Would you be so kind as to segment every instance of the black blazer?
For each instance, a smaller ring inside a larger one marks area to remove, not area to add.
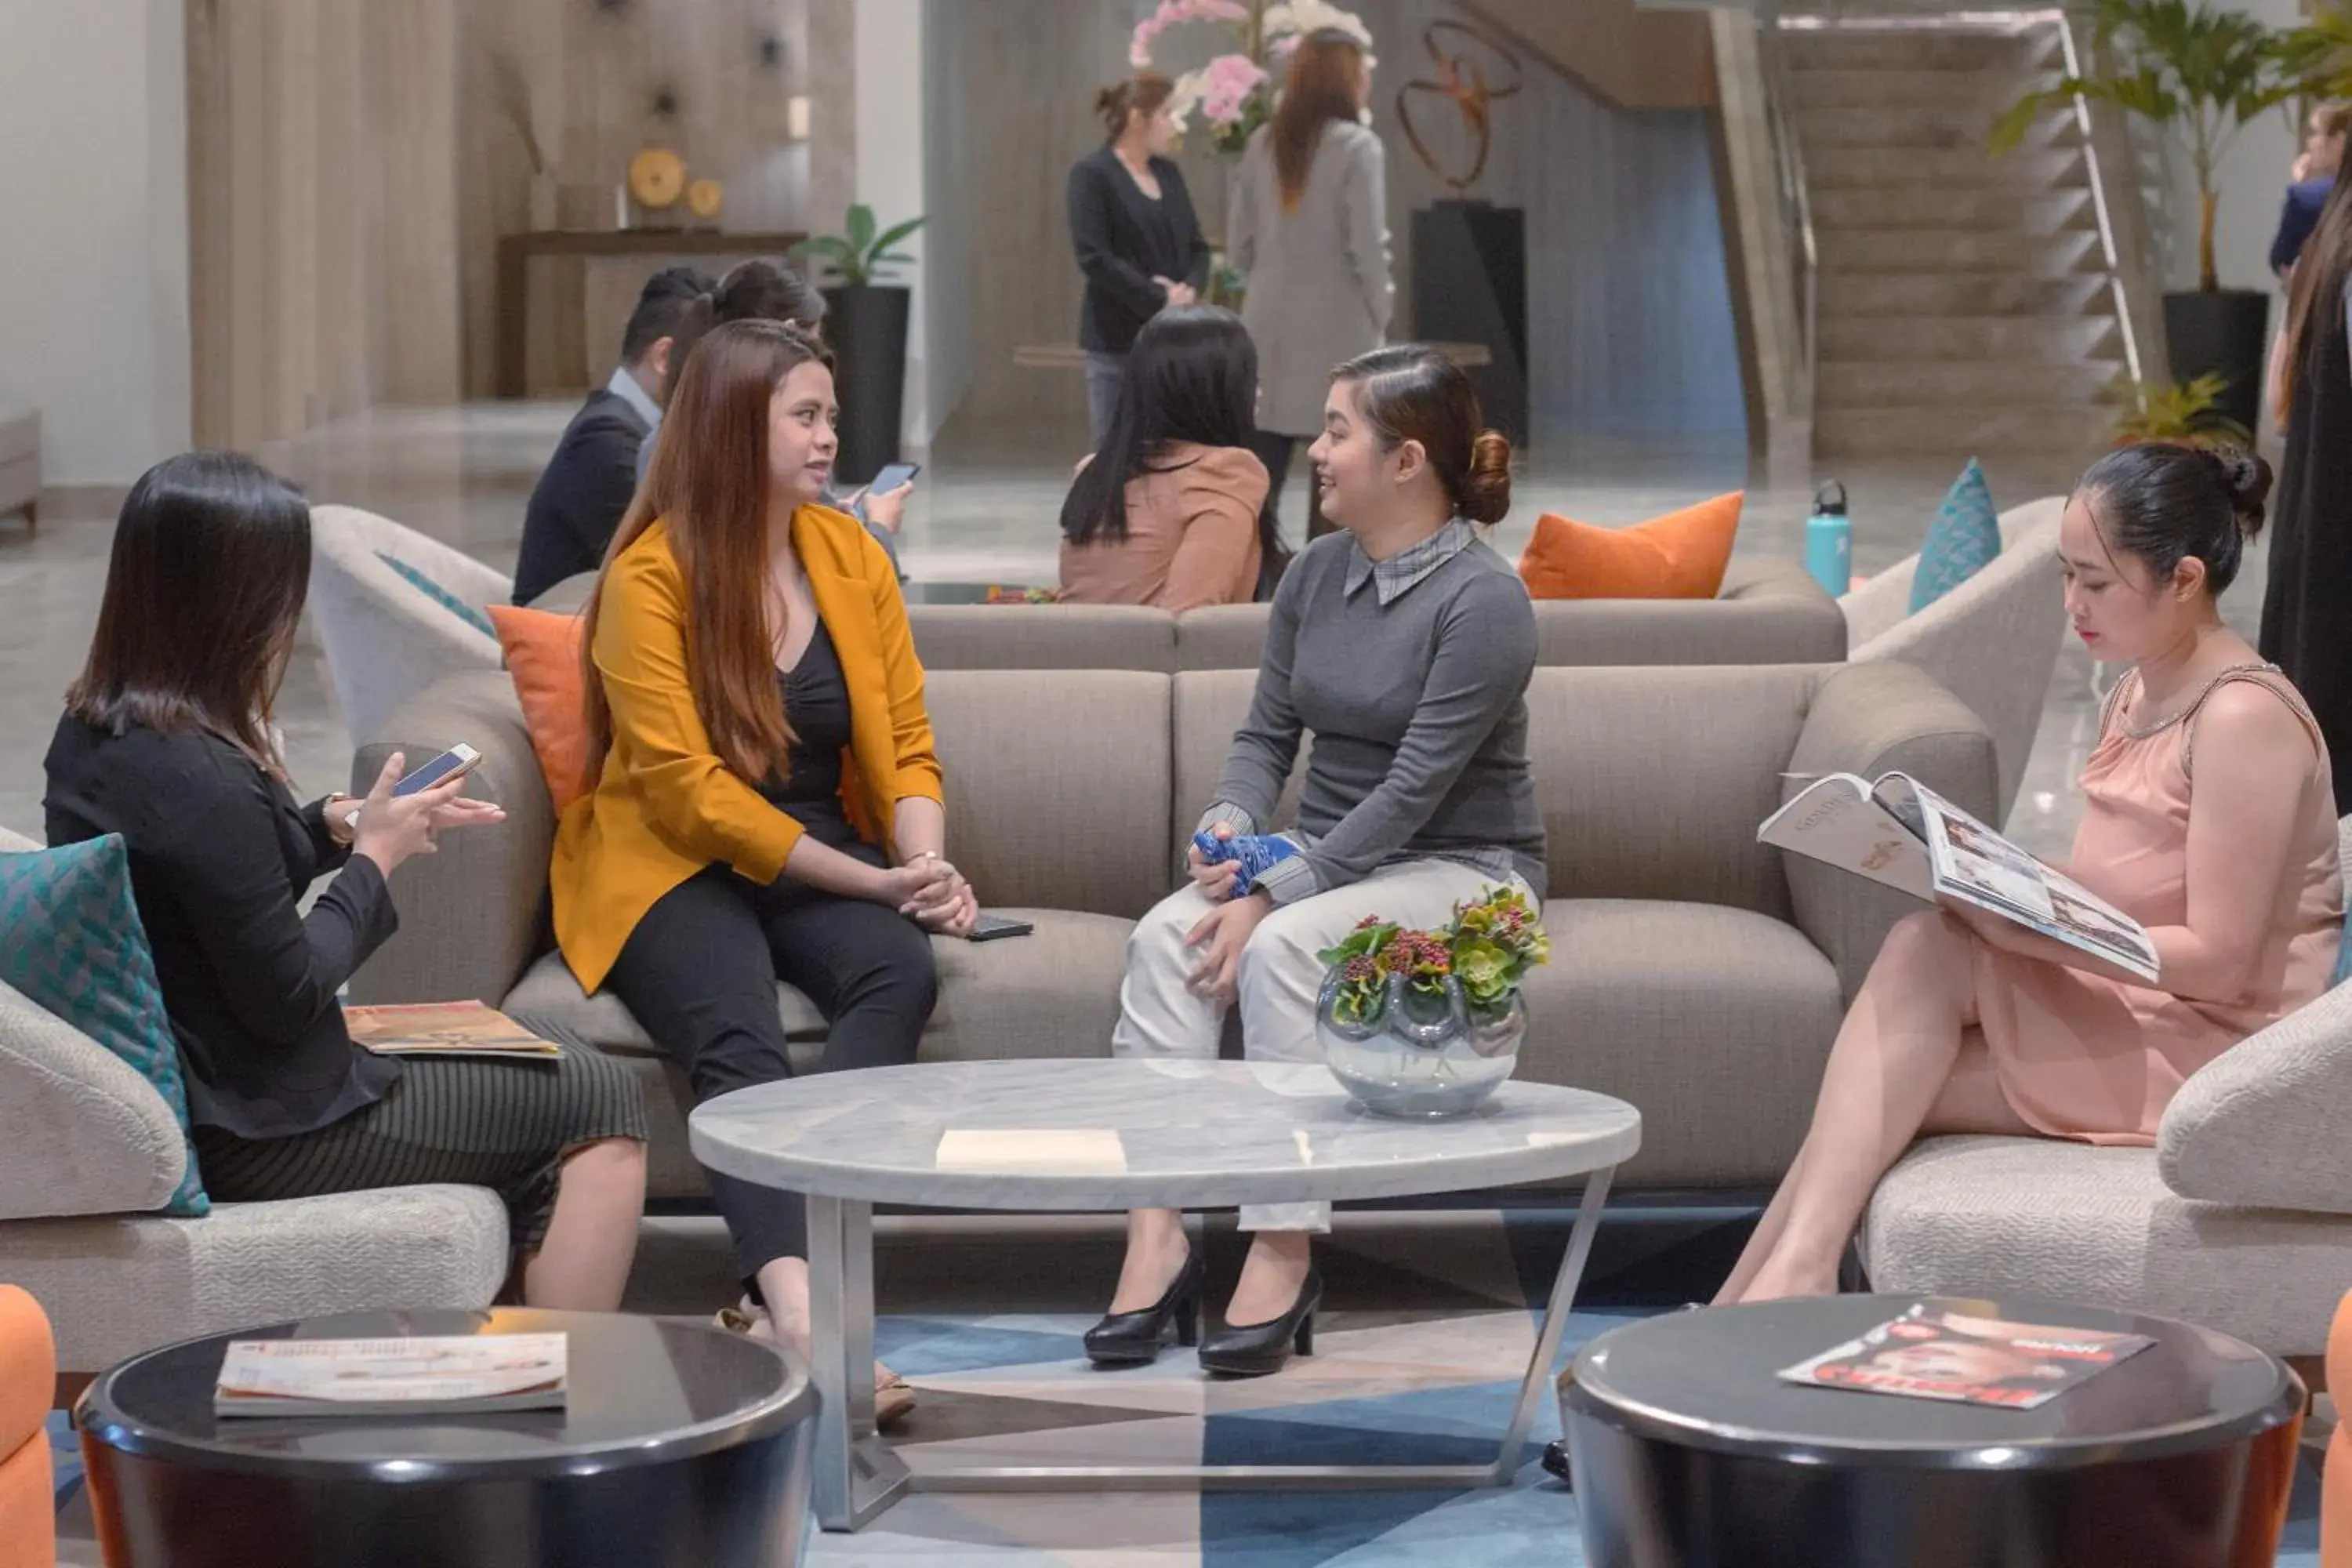
[[[400,1066],[352,1046],[335,995],[343,983],[397,926],[382,871],[333,843],[317,803],[298,808],[287,788],[230,744],[204,732],[163,733],[134,725],[119,737],[69,716],[61,720],[47,757],[46,833],[54,845],[119,832],[126,841],[132,890],[182,1057],[193,1122],[256,1139],[312,1131],[382,1097]],[[342,868],[306,916],[296,901],[318,874]]]
[[[651,429],[628,402],[601,387],[591,393],[568,426],[533,489],[527,507],[513,588],[513,602],[525,605],[564,578],[600,568],[605,551],[635,490],[637,452]]]
[[[1166,299],[1154,275],[1201,288],[1206,283],[1210,254],[1181,171],[1173,162],[1154,156],[1149,163],[1162,190],[1158,203],[1147,198],[1108,144],[1076,163],[1067,181],[1068,220],[1077,262],[1087,279],[1080,322],[1080,344],[1087,349],[1124,354],[1142,327],[1163,306]]]

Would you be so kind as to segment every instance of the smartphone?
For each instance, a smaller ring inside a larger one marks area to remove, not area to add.
[[[921,470],[921,465],[899,462],[887,465],[877,473],[866,488],[868,495],[880,495],[887,494],[911,481]]]
[[[976,942],[1032,934],[1034,929],[1033,922],[982,912],[967,940]]]
[[[395,797],[412,795],[450,779],[470,773],[481,759],[480,752],[468,745],[460,743],[446,751],[425,764],[408,773],[394,785],[392,793]]]

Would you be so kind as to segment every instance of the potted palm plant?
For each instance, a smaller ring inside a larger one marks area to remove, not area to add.
[[[845,485],[863,485],[898,456],[912,291],[907,286],[881,281],[890,268],[911,263],[914,258],[893,248],[926,222],[919,216],[881,230],[871,206],[858,203],[848,209],[843,234],[815,236],[796,246],[794,254],[820,264],[830,277],[822,291],[827,303],[824,333],[836,360],[836,395],[841,410],[841,442],[835,463],[836,477]]]
[[[2097,0],[2093,66],[2086,72],[2022,97],[1996,121],[1990,141],[1996,153],[2016,148],[2037,116],[2080,97],[2143,119],[2175,139],[2188,156],[2200,199],[2198,289],[2166,293],[2163,302],[2170,375],[2182,385],[2216,374],[2225,385],[2216,411],[2244,427],[2257,423],[2270,299],[2267,289],[2222,289],[2216,267],[2217,167],[2244,125],[2294,98],[2301,89],[2287,37],[2248,16],[2197,0]]]

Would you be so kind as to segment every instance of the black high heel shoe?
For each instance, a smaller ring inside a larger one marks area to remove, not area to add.
[[[1199,1342],[1199,1302],[1205,1269],[1198,1248],[1188,1247],[1187,1260],[1160,1299],[1150,1307],[1129,1312],[1107,1314],[1084,1335],[1084,1348],[1090,1361],[1098,1367],[1147,1365],[1156,1360],[1172,1322],[1178,1345],[1190,1348]]]
[[[1314,1317],[1320,1305],[1324,1288],[1318,1269],[1311,1267],[1297,1297],[1288,1310],[1271,1321],[1252,1325],[1229,1325],[1205,1340],[1199,1350],[1199,1362],[1204,1370],[1233,1376],[1262,1376],[1277,1371],[1286,1363],[1294,1349],[1300,1355],[1313,1354]]]

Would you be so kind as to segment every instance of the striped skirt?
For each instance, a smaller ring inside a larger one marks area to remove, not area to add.
[[[211,1126],[193,1129],[199,1170],[209,1194],[224,1201],[267,1201],[411,1184],[454,1184],[491,1187],[508,1210],[510,1243],[519,1252],[536,1252],[546,1234],[565,1157],[587,1144],[612,1138],[646,1139],[647,1129],[639,1087],[620,1064],[590,1048],[572,1047],[555,1061],[429,1058],[411,1059],[381,1100],[324,1128],[288,1137],[252,1141]]]

